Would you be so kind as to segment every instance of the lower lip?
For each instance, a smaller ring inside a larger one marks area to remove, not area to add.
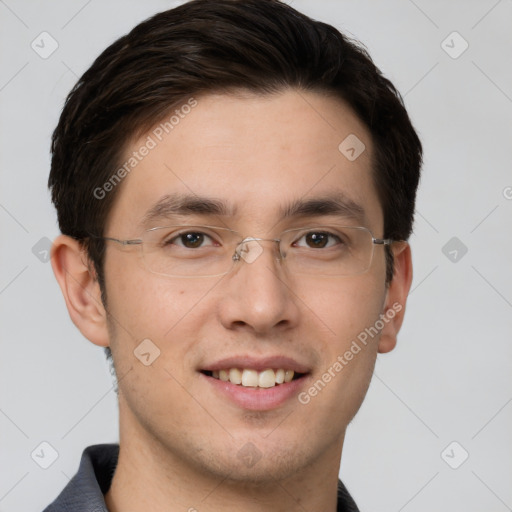
[[[290,382],[276,385],[270,388],[264,388],[246,387],[217,379],[201,373],[199,374],[219,393],[224,396],[241,408],[249,410],[260,411],[265,411],[277,408],[297,395],[306,382],[308,376],[306,375]]]

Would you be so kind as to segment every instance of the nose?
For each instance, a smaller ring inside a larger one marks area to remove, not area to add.
[[[233,257],[233,261],[238,261],[242,260],[242,259],[248,263],[251,263],[257,259],[261,255],[263,251],[263,246],[258,242],[268,241],[274,242],[278,244],[278,248],[280,248],[280,239],[266,239],[250,237],[247,237],[239,243],[236,248]]]
[[[259,335],[285,331],[297,325],[300,317],[300,313],[296,298],[293,292],[292,285],[281,265],[277,243],[280,241],[273,239],[247,238],[238,245],[233,258],[235,262],[232,270],[225,278],[225,293],[219,307],[220,319],[225,328],[232,330],[248,330]]]

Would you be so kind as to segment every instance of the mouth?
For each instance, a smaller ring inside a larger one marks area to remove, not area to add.
[[[199,374],[214,395],[222,400],[244,410],[263,411],[275,410],[288,404],[294,404],[293,400],[301,390],[308,386],[313,369],[289,357],[283,356],[255,357],[249,355],[228,357],[197,369]]]
[[[306,373],[301,373],[290,369],[280,368],[268,368],[261,371],[248,368],[227,368],[219,370],[203,370],[200,372],[207,376],[224,382],[228,382],[235,385],[250,388],[259,388],[266,389],[285,384],[300,379],[306,375]]]

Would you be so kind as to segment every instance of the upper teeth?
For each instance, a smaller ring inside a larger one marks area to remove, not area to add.
[[[229,381],[234,384],[240,385],[247,387],[257,387],[268,388],[273,387],[277,384],[281,384],[284,382],[290,382],[294,376],[294,371],[290,370],[278,369],[274,371],[273,369],[266,369],[260,372],[250,369],[246,369],[230,368],[232,369],[221,370],[212,372],[212,376],[226,382]]]

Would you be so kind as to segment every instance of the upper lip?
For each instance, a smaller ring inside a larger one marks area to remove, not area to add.
[[[243,369],[252,369],[258,371],[262,371],[266,369],[279,369],[292,370],[297,373],[310,373],[310,368],[304,364],[300,363],[294,359],[286,356],[278,355],[274,356],[258,357],[247,355],[243,356],[235,356],[227,357],[201,367],[201,371],[216,371],[234,368]]]

